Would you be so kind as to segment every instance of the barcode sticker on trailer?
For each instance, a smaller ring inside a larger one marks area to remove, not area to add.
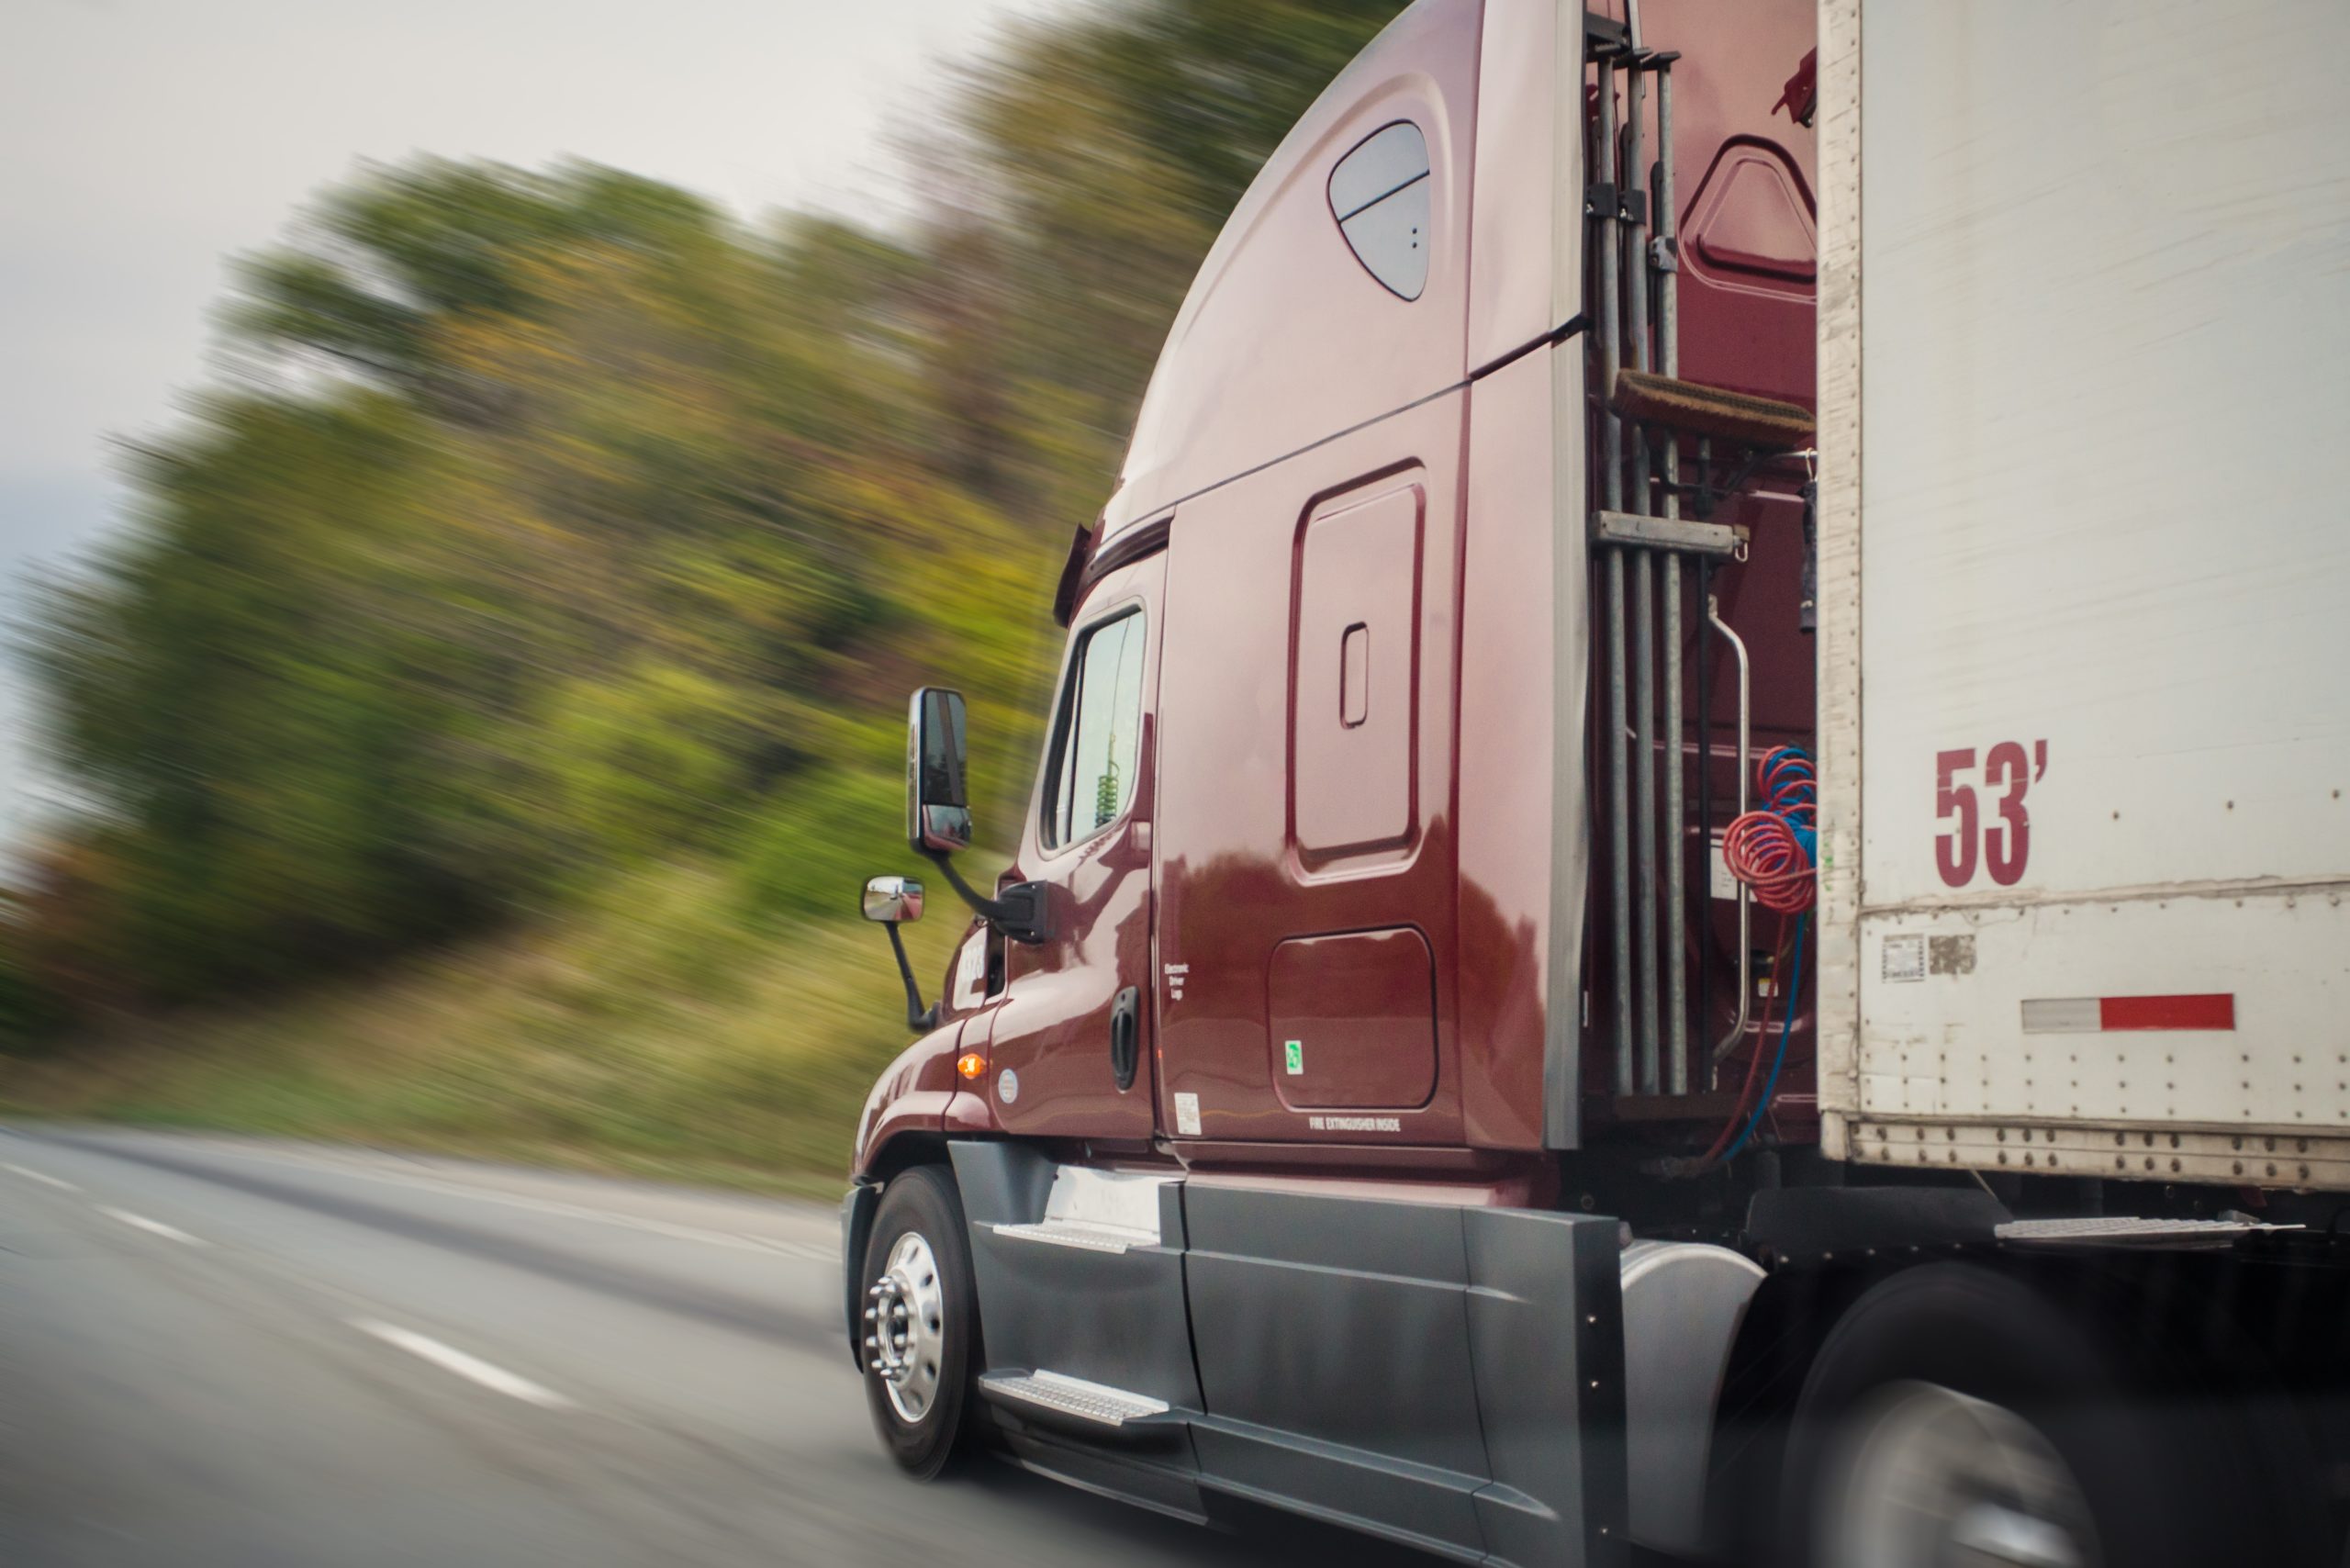
[[[1926,971],[1926,938],[1919,934],[1897,934],[1885,936],[1882,946],[1882,978],[1888,982],[1912,982],[1924,980]]]
[[[2087,1033],[2183,1030],[2232,1032],[2235,1027],[2233,993],[2188,994],[2027,999],[2021,1002],[2022,1031],[2026,1033]]]

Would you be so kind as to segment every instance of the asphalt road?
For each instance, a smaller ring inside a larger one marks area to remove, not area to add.
[[[840,1325],[836,1217],[829,1208],[359,1150],[129,1132],[0,1128],[0,1562],[11,1568],[257,1568],[352,1564],[1104,1564],[1427,1562],[1306,1526],[1221,1535],[1073,1491],[998,1463],[930,1487],[906,1483],[878,1450]]]

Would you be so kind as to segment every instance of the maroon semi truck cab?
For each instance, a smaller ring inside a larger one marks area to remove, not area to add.
[[[1420,0],[1342,73],[1270,157],[1210,252],[1169,335],[1114,492],[1075,545],[1056,608],[1069,642],[1013,864],[991,890],[968,887],[950,858],[971,836],[960,696],[926,688],[911,722],[909,837],[979,913],[931,1009],[905,974],[916,1041],[877,1083],[859,1125],[845,1227],[851,1344],[884,1439],[910,1472],[929,1476],[978,1436],[1027,1466],[1187,1518],[1269,1503],[1472,1560],[1536,1564],[1768,1554],[1841,1562],[2161,1562],[2207,1542],[2190,1465],[2210,1431],[2149,1417],[2121,1437],[2003,1390],[2125,1384],[2140,1355],[2042,1365],[2135,1285],[2085,1254],[2017,1257],[2020,1189],[1994,1167],[1876,1173],[1822,1149],[1807,794],[1815,718],[1813,450],[1820,60],[1812,0],[1619,0],[1595,12],[1543,0]],[[1949,1396],[1905,1414],[1908,1462],[1965,1427],[1915,1539],[1852,1525],[1850,1430],[1912,1385]],[[1774,882],[1724,836],[1774,810],[1804,859]],[[891,923],[920,915],[923,889],[891,877],[867,889],[867,913]],[[2277,1561],[2334,1527],[2279,1506]],[[2058,1223],[2098,1220],[2108,1199],[2087,1180]]]

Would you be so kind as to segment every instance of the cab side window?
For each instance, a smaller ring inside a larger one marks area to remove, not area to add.
[[[1374,279],[1400,299],[1417,300],[1427,286],[1430,255],[1431,165],[1424,135],[1416,124],[1398,120],[1371,134],[1336,164],[1326,185],[1330,208],[1350,250]]]
[[[1111,824],[1124,812],[1133,795],[1141,722],[1145,623],[1137,608],[1088,628],[1070,663],[1056,716],[1046,774],[1041,840],[1047,849],[1076,843]]]

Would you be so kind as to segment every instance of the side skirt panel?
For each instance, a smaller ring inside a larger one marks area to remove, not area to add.
[[[1109,1250],[1045,1244],[995,1227],[1042,1226],[1057,1168],[1053,1161],[1030,1147],[1010,1141],[955,1141],[950,1148],[968,1224],[988,1372],[1048,1372],[1130,1392],[1184,1412],[1201,1408],[1184,1302],[1181,1212],[1175,1184],[1160,1190],[1159,1243]]]
[[[1470,1266],[1469,1318],[1479,1404],[1495,1485],[1477,1497],[1488,1548],[1496,1558],[1517,1563],[1608,1562],[1626,1540],[1629,1508],[1626,1443],[1625,1364],[1618,1222],[1612,1218],[1473,1207],[1461,1211]]]
[[[1606,1218],[1170,1181],[1159,1190],[1158,1241],[1109,1249],[1046,1243],[998,1228],[1044,1226],[1057,1171],[1049,1158],[1014,1142],[951,1145],[969,1226],[989,1373],[1049,1372],[1166,1405],[1166,1412],[1112,1430],[998,1399],[997,1425],[1019,1463],[1085,1488],[1189,1518],[1218,1511],[1217,1501],[1271,1506],[1412,1544],[1458,1561],[1569,1567],[1616,1561],[1627,1540],[1624,1365],[1617,1221]]]
[[[1109,1453],[1089,1444],[1035,1430],[1007,1427],[1004,1436],[1011,1459],[1023,1467],[1082,1490],[1199,1524],[1206,1524],[1210,1518],[1187,1456],[1179,1462],[1119,1453]]]
[[[1193,1431],[1204,1487],[1280,1505],[1445,1552],[1528,1564],[1601,1561],[1624,1540],[1622,1350],[1616,1221],[1587,1216],[1334,1197],[1196,1183],[1185,1187],[1189,1294],[1206,1408]]]

